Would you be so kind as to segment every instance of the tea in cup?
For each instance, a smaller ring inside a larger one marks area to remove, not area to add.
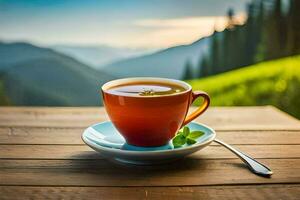
[[[210,102],[210,98],[205,92],[199,91],[192,91],[192,87],[188,84],[182,81],[171,79],[159,78],[141,77],[139,78],[128,78],[115,80],[108,82],[102,86],[102,92],[104,105],[110,119],[116,128],[125,139],[128,144],[138,146],[149,147],[165,145],[173,138],[180,128],[187,124],[203,113],[208,107]],[[204,100],[201,106],[191,114],[187,116],[190,105],[199,97],[202,97]]]

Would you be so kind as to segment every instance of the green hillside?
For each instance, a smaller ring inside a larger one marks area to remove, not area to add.
[[[300,119],[300,56],[294,56],[285,58],[261,63],[237,70],[197,80],[186,81],[191,84],[194,90],[203,90],[209,93],[211,97],[213,106],[243,106],[266,105],[273,105],[286,112]]]

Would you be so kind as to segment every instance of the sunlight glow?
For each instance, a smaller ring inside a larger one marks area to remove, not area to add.
[[[211,35],[215,31],[213,30],[222,31],[226,27],[228,22],[226,16],[208,16],[206,17],[191,17],[171,19],[148,19],[135,21],[134,24],[139,27],[146,27],[150,29],[147,33],[140,37],[135,40],[132,45],[139,45],[157,47],[178,45],[181,44],[187,44],[192,42],[200,38]],[[244,13],[240,13],[242,14],[237,15],[235,19],[237,24],[243,24],[246,18]]]

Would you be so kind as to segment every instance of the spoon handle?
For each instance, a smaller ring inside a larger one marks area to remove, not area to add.
[[[261,163],[252,158],[248,155],[236,149],[235,149],[231,146],[217,139],[214,139],[215,142],[223,146],[228,149],[239,157],[249,168],[253,173],[263,176],[271,176],[273,173],[270,168],[269,168]]]

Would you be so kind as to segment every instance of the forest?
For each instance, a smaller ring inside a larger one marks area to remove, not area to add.
[[[227,13],[228,23],[226,28],[224,31],[220,32],[215,31],[211,37],[211,42],[209,51],[199,61],[197,68],[197,72],[193,71],[190,61],[186,61],[185,71],[182,79],[185,80],[204,77],[221,73],[247,66],[261,62],[288,56],[296,55],[300,53],[300,1],[296,0],[285,1],[277,0],[261,0],[259,1],[253,1],[247,5],[247,20],[243,25],[239,25],[236,23],[235,12],[233,9],[229,9]]]

